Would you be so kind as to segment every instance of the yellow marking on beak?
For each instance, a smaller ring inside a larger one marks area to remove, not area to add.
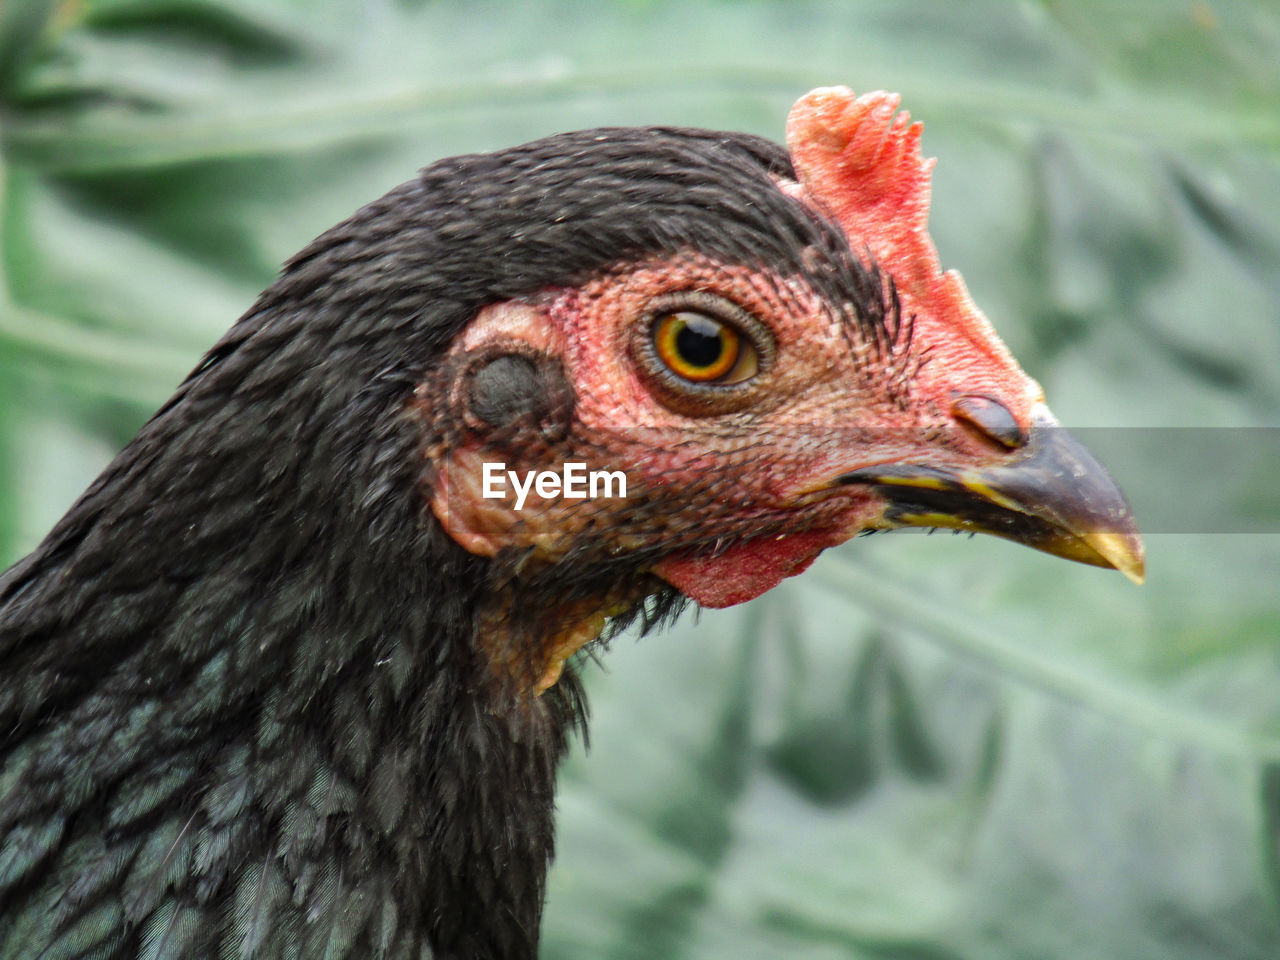
[[[899,476],[887,475],[874,478],[874,482],[881,485],[888,485],[903,486],[943,491],[954,489],[954,485],[939,478],[927,476]]]
[[[1022,509],[1019,504],[970,472],[957,478],[964,489],[991,503],[1012,511],[1018,511]]]
[[[898,522],[908,526],[921,527],[933,527],[985,533],[989,532],[986,528],[977,523],[960,518],[950,514],[929,512],[927,513],[902,513],[897,518]]]

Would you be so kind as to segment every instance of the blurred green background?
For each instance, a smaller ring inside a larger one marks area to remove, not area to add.
[[[442,155],[502,147],[557,130],[607,124],[685,124],[780,135],[790,102],[817,84],[896,89],[925,128],[924,152],[937,157],[932,228],[944,264],[962,270],[974,295],[1068,426],[1088,428],[1149,529],[1147,586],[992,540],[902,535],[859,540],[824,557],[809,574],[742,608],[690,617],[663,635],[616,641],[601,667],[587,666],[594,716],[590,752],[578,749],[561,776],[560,838],[544,931],[544,958],[865,958],[911,960],[1275,958],[1280,955],[1280,389],[1280,11],[1273,2],[859,2],[395,3],[384,0],[4,0],[0,27],[0,566],[27,551],[290,255],[318,232]]]

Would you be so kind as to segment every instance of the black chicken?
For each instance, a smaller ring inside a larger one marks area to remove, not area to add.
[[[0,959],[295,958],[526,958],[535,955],[548,864],[556,767],[584,713],[579,679],[565,660],[609,625],[655,624],[692,599],[713,607],[752,598],[860,530],[910,525],[979,529],[1141,577],[1141,546],[1124,500],[1100,467],[1064,434],[952,274],[941,273],[926,233],[928,166],[918,158],[918,133],[887,94],[811,93],[791,113],[789,153],[757,137],[683,129],[606,129],[560,135],[494,154],[444,159],[326,233],[298,255],[32,553],[0,578]],[[565,467],[622,472],[627,494],[580,500],[535,487],[522,504],[496,462],[517,472]]]

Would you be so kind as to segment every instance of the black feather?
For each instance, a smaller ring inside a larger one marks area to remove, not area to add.
[[[809,215],[770,179],[792,175],[784,150],[757,138],[692,130],[614,128],[557,136],[507,151],[442,160],[318,238],[293,260],[35,550],[0,579],[0,960],[42,958],[517,958],[534,956],[552,837],[554,771],[585,711],[573,672],[529,707],[504,711],[490,701],[474,624],[498,572],[445,537],[423,504],[420,423],[402,412],[454,336],[483,305],[578,283],[622,261],[687,252],[803,276],[834,304],[852,303],[851,322],[874,342],[892,342],[880,279],[851,255],[838,227]],[[602,569],[542,575],[528,596],[571,597],[633,575],[648,556]],[[681,598],[668,590],[622,619],[654,624],[676,613]]]

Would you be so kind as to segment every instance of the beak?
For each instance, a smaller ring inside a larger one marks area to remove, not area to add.
[[[981,468],[944,468],[915,464],[883,464],[846,473],[837,482],[870,486],[888,504],[883,518],[887,527],[946,527],[996,535],[1074,561],[1117,569],[1137,584],[1145,577],[1144,547],[1129,503],[1103,466],[1044,409],[1040,407],[1033,417],[1031,431],[1010,462]]]

